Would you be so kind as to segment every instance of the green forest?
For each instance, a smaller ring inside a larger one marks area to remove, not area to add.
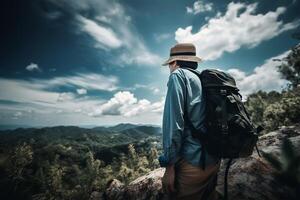
[[[55,127],[18,129],[0,132],[0,199],[32,199],[36,200],[51,199],[89,199],[93,191],[103,192],[107,184],[111,179],[115,178],[126,184],[150,171],[159,167],[157,157],[161,150],[161,128],[151,126],[137,126],[129,124],[121,124],[110,128],[102,127],[88,129],[76,127]],[[270,91],[272,92],[259,91],[248,96],[245,105],[255,125],[261,125],[265,128],[264,133],[277,129],[282,126],[291,125],[299,122],[300,116],[300,44],[292,49],[288,56],[279,62],[278,70],[289,83],[282,92]]]
[[[113,178],[116,178],[122,182],[127,183],[144,174],[158,167],[157,155],[158,157],[157,146],[161,133],[160,128],[148,126],[137,126],[125,124],[121,124],[117,126],[109,128],[98,127],[93,129],[85,129],[77,127],[57,127],[37,129],[17,129],[13,131],[2,131],[0,134],[1,141],[0,150],[0,170],[1,176],[0,181],[1,195],[1,199],[89,199],[90,195],[93,191],[103,191],[107,182]]]

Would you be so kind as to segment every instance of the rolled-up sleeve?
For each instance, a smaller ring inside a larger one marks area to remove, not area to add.
[[[165,101],[164,111],[163,116],[163,123],[162,127],[163,135],[163,155],[160,156],[159,159],[161,167],[165,167],[174,164],[179,157],[179,153],[181,148],[184,128],[184,99],[186,91],[185,83],[184,82],[184,78],[181,74],[177,73],[172,73],[169,78],[168,85],[167,95]]]

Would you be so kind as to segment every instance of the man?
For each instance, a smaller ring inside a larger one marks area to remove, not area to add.
[[[164,190],[171,199],[183,199],[198,200],[215,199],[216,195],[215,190],[217,173],[219,169],[219,159],[213,157],[202,151],[200,142],[192,136],[191,128],[188,123],[192,123],[195,128],[201,130],[201,134],[205,134],[206,130],[204,125],[205,115],[205,99],[202,93],[202,89],[201,82],[197,75],[186,68],[196,69],[198,64],[201,60],[196,54],[196,47],[192,44],[183,43],[178,44],[171,48],[170,57],[163,65],[169,65],[170,73],[168,84],[168,89],[164,107],[163,120],[163,154],[159,159],[161,167],[167,167],[162,181]],[[205,162],[205,168],[202,167]]]

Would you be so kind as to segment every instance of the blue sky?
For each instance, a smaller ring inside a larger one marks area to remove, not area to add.
[[[148,124],[161,124],[161,119],[169,72],[166,67],[161,67],[161,63],[168,57],[170,47],[179,42],[191,42],[196,45],[197,53],[204,60],[197,69],[214,68],[221,69],[234,75],[241,92],[245,96],[258,90],[281,90],[287,82],[281,79],[276,69],[274,58],[281,58],[288,53],[289,49],[300,42],[290,36],[299,31],[300,21],[299,11],[300,5],[299,0],[259,1],[202,1],[188,0],[184,1],[166,0],[126,0],[120,1],[98,0],[4,0],[1,7],[1,20],[0,99],[0,124],[19,124],[37,126],[70,125],[108,125],[126,122]]]

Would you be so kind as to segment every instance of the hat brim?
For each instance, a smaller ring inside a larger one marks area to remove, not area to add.
[[[172,62],[177,60],[184,61],[197,62],[201,62],[202,60],[202,59],[196,56],[172,56],[161,65],[164,66],[165,66]]]

